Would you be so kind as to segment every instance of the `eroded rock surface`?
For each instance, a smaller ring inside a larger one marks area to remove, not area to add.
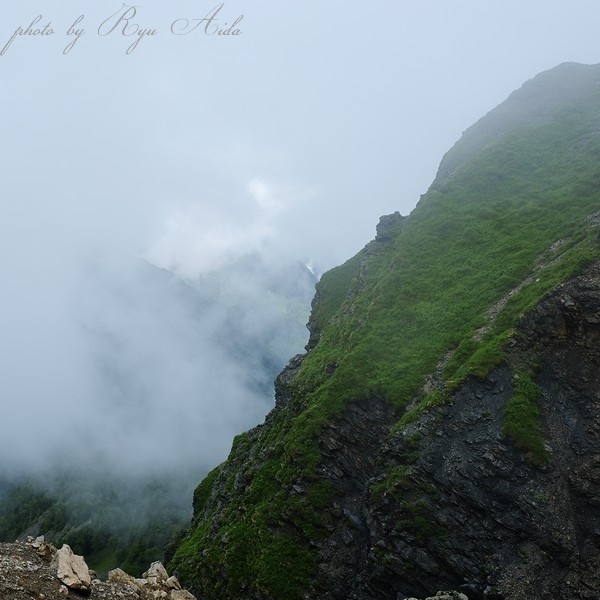
[[[160,563],[154,563],[147,573],[149,578],[136,579],[119,569],[113,571],[107,582],[98,581],[93,572],[88,569],[84,559],[74,554],[67,545],[58,550],[40,538],[26,542],[18,542],[10,544],[0,544],[0,599],[5,600],[54,600],[64,598],[81,598],[83,593],[89,600],[155,600],[159,599],[172,600],[195,600],[195,596],[184,590],[175,577],[170,577],[164,568]]]
[[[57,577],[66,587],[80,592],[84,594],[88,594],[91,587],[91,577],[89,568],[82,556],[75,555],[70,547],[65,544],[61,549],[56,551],[51,564],[51,568],[56,569]]]
[[[369,527],[370,541],[357,567],[356,585],[350,597],[363,599],[388,598],[399,589],[406,595],[423,596],[445,584],[465,592],[471,600],[507,600],[600,599],[600,328],[600,266],[596,266],[555,290],[520,321],[505,364],[495,369],[485,381],[470,377],[455,393],[448,404],[428,412],[390,438],[382,448],[380,458],[388,474],[396,473],[391,485],[376,477],[363,497],[362,512]],[[534,365],[535,379],[541,390],[541,433],[549,456],[544,464],[532,464],[525,452],[514,447],[503,433],[504,409],[514,393],[515,377],[524,364]]]

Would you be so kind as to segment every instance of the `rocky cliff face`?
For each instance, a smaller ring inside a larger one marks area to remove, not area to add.
[[[389,473],[395,463],[406,464],[400,476],[377,493],[382,477],[371,480],[358,511],[357,526],[369,537],[354,568],[358,574],[353,580],[348,598],[391,598],[400,590],[405,593],[422,593],[445,584],[464,590],[471,598],[600,598],[599,554],[600,430],[600,266],[596,266],[551,293],[519,322],[505,362],[484,379],[470,378],[457,389],[446,405],[433,409],[392,436],[380,451]],[[503,416],[509,400],[515,395],[515,379],[524,364],[533,365],[541,394],[541,432],[548,455],[543,465],[533,465],[524,452],[514,447],[503,431]]]
[[[545,94],[559,81],[558,101],[548,101],[544,119],[526,126],[520,106],[503,137],[475,130],[457,150],[461,166],[443,175],[407,219],[395,214],[380,221],[377,238],[352,260],[322,277],[313,305],[307,354],[294,358],[276,381],[276,407],[259,427],[235,439],[229,459],[196,488],[192,529],[171,547],[171,569],[201,598],[361,600],[422,597],[450,588],[472,600],[534,600],[557,598],[599,598],[600,481],[598,412],[600,408],[600,247],[598,235],[600,98],[595,69],[563,66],[555,73],[538,79]],[[577,80],[585,70],[592,79],[565,95],[561,74],[565,69]],[[539,101],[539,90],[528,86],[528,94]],[[512,99],[500,112],[510,116]]]

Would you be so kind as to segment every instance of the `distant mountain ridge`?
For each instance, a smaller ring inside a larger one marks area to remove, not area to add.
[[[196,487],[192,527],[172,541],[167,559],[184,584],[202,598],[365,600],[424,596],[441,589],[459,589],[471,600],[536,600],[556,597],[599,598],[596,486],[600,384],[597,373],[600,300],[599,243],[600,179],[600,67],[564,64],[531,80],[469,130],[444,158],[434,184],[409,216],[392,215],[381,220],[377,238],[349,261],[321,276],[313,303],[307,354],[294,357],[276,381],[276,406],[261,426],[235,438],[229,458]]]

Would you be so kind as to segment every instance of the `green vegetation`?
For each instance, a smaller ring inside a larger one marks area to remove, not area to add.
[[[188,511],[184,508],[174,508],[167,483],[148,482],[123,490],[113,481],[99,482],[78,478],[64,477],[46,488],[23,482],[8,486],[0,500],[0,541],[14,541],[18,536],[43,534],[58,547],[65,543],[70,545],[76,553],[84,555],[89,565],[101,576],[105,576],[108,570],[119,567],[136,576],[140,576],[154,560],[162,560],[164,547],[175,531],[189,520]],[[135,506],[129,511],[126,506]]]
[[[505,410],[503,432],[517,447],[525,451],[527,460],[533,464],[540,465],[546,462],[548,453],[544,445],[544,441],[541,435],[541,424],[540,419],[541,415],[540,400],[541,395],[539,387],[529,375],[522,373],[517,376],[515,383],[515,392],[513,397],[507,404]]]
[[[409,476],[410,470],[408,466],[400,465],[390,469],[383,480],[371,486],[371,494],[377,498],[390,494],[396,493],[399,489],[404,490],[411,490],[414,486],[414,482]]]
[[[12,487],[4,496],[0,504],[0,540],[12,542],[49,509],[51,509],[53,502],[49,495],[41,491],[36,490],[33,486],[27,483],[23,483]]]
[[[546,292],[600,258],[597,230],[587,217],[600,209],[600,135],[599,93],[588,85],[584,94],[546,119],[528,125],[523,121],[501,138],[490,137],[473,156],[466,150],[453,175],[441,178],[387,242],[372,242],[360,254],[321,278],[311,320],[312,332],[319,342],[310,350],[290,388],[291,400],[285,408],[272,414],[266,427],[235,439],[234,450],[224,467],[196,494],[200,499],[195,526],[179,548],[172,563],[184,581],[201,587],[205,598],[237,598],[243,590],[275,598],[299,598],[317,582],[316,558],[309,550],[311,541],[324,534],[322,511],[330,492],[320,478],[319,436],[324,426],[343,411],[349,402],[379,396],[401,409],[416,403],[394,429],[400,430],[430,407],[441,404],[466,376],[484,377],[504,359],[504,348],[518,318],[537,304]],[[505,432],[537,464],[546,459],[539,431],[539,411],[533,382],[523,374],[506,411]],[[427,517],[429,490],[410,489],[403,508],[406,518],[397,526],[423,544],[432,536],[443,538],[444,532],[430,527]],[[370,491],[378,496],[409,487],[410,456]],[[427,375],[439,373],[441,387],[426,395],[423,389]],[[208,488],[221,490],[225,497],[213,498]],[[299,481],[306,491],[294,491]],[[418,453],[418,438],[412,451]]]
[[[462,170],[462,177],[449,180],[441,190],[432,192],[423,199],[396,240],[394,250],[367,258],[363,267],[365,286],[361,292],[347,299],[340,309],[345,318],[332,318],[330,326],[324,329],[319,343],[304,362],[297,384],[300,392],[308,391],[313,401],[328,407],[339,405],[339,399],[362,398],[375,392],[402,406],[417,396],[425,375],[435,370],[436,363],[449,347],[464,350],[446,372],[449,380],[462,378],[467,372],[484,376],[502,357],[502,346],[517,316],[535,304],[548,289],[598,257],[598,245],[590,232],[582,232],[583,219],[600,206],[599,186],[582,196],[578,191],[585,187],[580,179],[554,181],[561,162],[567,161],[574,135],[563,141],[566,132],[543,128],[536,136],[507,140]],[[498,316],[495,326],[481,343],[471,341],[476,328],[485,322],[486,310],[533,273],[538,277],[514,296]],[[535,273],[535,263],[560,238],[568,238],[567,247],[561,247],[560,260]],[[583,179],[600,184],[598,163],[585,154],[577,165]],[[491,186],[491,172],[503,172],[503,179]],[[321,283],[320,294],[327,298],[326,279]],[[326,367],[336,363],[336,371],[331,376]]]
[[[215,481],[219,473],[219,468],[215,468],[210,472],[196,488],[194,492],[194,498],[193,500],[194,514],[201,515],[207,503]]]
[[[243,593],[263,593],[276,598],[298,598],[298,588],[312,575],[316,566],[314,558],[308,549],[300,544],[290,535],[282,532],[265,536],[256,534],[267,530],[257,527],[257,523],[249,523],[239,516],[237,522],[230,521],[230,525],[222,529],[220,537],[204,550],[202,563],[197,565],[195,550],[199,548],[200,539],[208,533],[209,525],[208,521],[196,530],[177,554],[182,562],[178,563],[178,570],[181,576],[187,579],[194,576],[205,582],[206,594],[210,597],[227,597],[238,598]]]
[[[214,470],[196,489],[194,500],[196,520],[191,533],[181,543],[169,568],[176,569],[181,579],[189,581],[202,581],[207,597],[238,597],[242,594],[266,594],[275,598],[302,598],[298,594],[302,586],[315,572],[317,563],[313,555],[307,548],[310,541],[320,538],[323,533],[321,513],[331,496],[327,485],[315,482],[290,495],[289,490],[297,479],[303,457],[289,455],[283,442],[289,429],[290,421],[286,408],[278,414],[268,430],[263,430],[258,437],[252,432],[235,437],[234,448],[227,465]],[[220,525],[217,538],[212,535],[213,520],[222,497],[210,502],[210,496],[216,485],[230,497],[238,500],[225,504],[224,511],[219,514]],[[196,559],[198,555],[204,556],[200,564]]]
[[[361,262],[363,253],[360,253],[347,261],[342,265],[334,268],[324,274],[321,279],[320,283],[317,287],[317,292],[318,302],[314,302],[313,311],[310,317],[310,327],[312,332],[320,332],[323,328],[337,312],[344,302],[353,283],[353,279],[356,274]],[[326,293],[322,295],[318,291],[322,289],[326,289]]]
[[[429,505],[425,498],[419,498],[417,499],[404,500],[400,504],[399,509],[405,515],[405,519],[400,519],[396,524],[394,528],[394,533],[408,533],[414,536],[414,545],[424,546],[432,538],[443,541],[447,538],[448,532],[446,528],[436,523],[431,516],[431,510]]]

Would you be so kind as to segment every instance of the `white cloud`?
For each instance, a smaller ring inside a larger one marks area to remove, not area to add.
[[[224,265],[235,261],[247,254],[258,253],[264,256],[286,238],[282,235],[283,219],[287,211],[309,195],[295,190],[290,186],[278,185],[255,177],[245,186],[245,209],[241,215],[234,209],[220,211],[209,203],[194,203],[180,209],[165,220],[163,233],[145,254],[145,258],[157,266],[170,269],[186,279],[192,279],[219,269]],[[277,251],[286,253],[281,247]]]
[[[259,179],[253,179],[247,186],[248,191],[255,198],[257,205],[262,209],[264,218],[276,217],[285,207],[282,197],[282,190]]]

